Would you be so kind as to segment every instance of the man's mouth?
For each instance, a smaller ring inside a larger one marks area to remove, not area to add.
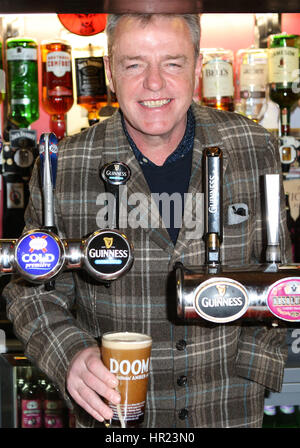
[[[143,106],[150,108],[156,108],[161,107],[171,102],[171,99],[165,99],[161,100],[156,100],[140,101],[139,103]]]

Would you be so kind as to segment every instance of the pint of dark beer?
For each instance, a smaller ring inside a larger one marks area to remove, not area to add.
[[[150,336],[144,334],[127,332],[113,332],[102,335],[102,346],[101,350],[102,356],[102,361],[109,370],[116,375],[119,381],[118,390],[121,396],[121,401],[119,405],[108,404],[114,412],[111,425],[124,428],[137,427],[143,422],[145,409],[151,352],[152,340]]]

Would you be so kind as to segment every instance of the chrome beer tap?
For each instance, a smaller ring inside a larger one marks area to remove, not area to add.
[[[121,277],[131,268],[133,261],[133,249],[126,236],[117,230],[105,229],[98,229],[86,238],[71,239],[60,238],[54,220],[54,197],[53,193],[56,179],[57,159],[57,137],[52,133],[42,135],[40,141],[41,184],[43,195],[43,218],[44,224],[41,228],[27,231],[19,239],[9,240],[0,240],[0,274],[10,274],[16,272],[31,283],[44,284],[47,290],[54,288],[54,280],[61,272],[66,271],[83,269],[95,280],[106,284]]]
[[[222,239],[221,234],[221,215],[215,208],[221,209],[221,197],[217,193],[221,191],[221,187],[212,186],[216,193],[210,190],[210,179],[216,179],[215,173],[221,173],[221,151],[211,148],[204,153],[205,166],[206,200],[206,264],[202,266],[185,266],[181,263],[176,263],[174,267],[176,280],[177,302],[177,315],[184,320],[204,320],[216,323],[225,323],[239,320],[269,322],[275,326],[281,321],[285,321],[285,326],[291,323],[300,322],[300,268],[296,265],[281,265],[281,259],[279,235],[280,202],[280,175],[264,175],[267,235],[266,263],[239,267],[222,265],[220,260],[219,243]],[[213,206],[214,218],[210,221],[209,206]],[[217,178],[221,183],[221,175]]]

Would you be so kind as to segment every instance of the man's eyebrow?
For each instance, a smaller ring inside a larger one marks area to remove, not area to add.
[[[141,56],[130,56],[126,55],[128,56],[123,56],[120,60],[121,63],[134,60],[143,60],[145,59]]]
[[[180,54],[170,55],[172,54],[168,54],[164,56],[163,55],[163,60],[176,60],[180,59],[184,61],[184,62],[188,60],[187,56]],[[124,55],[120,60],[121,64],[122,63],[129,61],[141,60],[142,61],[146,59],[146,58],[140,55],[134,56]]]
[[[177,54],[175,55],[165,55],[164,59],[166,60],[171,59],[181,59],[185,61],[188,59],[187,56],[186,56],[182,54]]]

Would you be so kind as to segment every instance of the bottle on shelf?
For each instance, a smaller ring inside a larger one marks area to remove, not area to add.
[[[74,101],[73,96],[72,70],[71,57],[71,47],[66,41],[56,40],[54,41],[43,41],[41,45],[42,73],[42,104],[44,109],[51,117],[50,127],[51,131],[55,133],[59,139],[63,138],[66,134],[66,114],[72,106]]]
[[[17,391],[17,427],[21,428],[22,422],[22,409],[21,404],[22,390],[24,386],[26,379],[26,375],[27,367],[17,367],[17,377],[16,381]]]
[[[5,72],[3,68],[3,47],[1,39],[0,42],[0,104],[4,101],[6,92],[6,81]]]
[[[234,87],[233,64],[233,52],[230,50],[221,49],[202,49],[201,51],[203,58],[202,74],[201,93],[202,104],[206,106],[229,111],[234,111]]]
[[[292,106],[294,106],[300,97],[296,82],[299,77],[299,62],[300,36],[293,34],[280,33],[282,34],[269,35],[268,40],[268,54],[269,76],[269,83],[270,99],[279,105],[280,111],[280,124],[279,131],[281,136],[289,135],[290,129],[290,113]]]
[[[285,193],[286,209],[286,215],[287,225],[290,235],[291,240],[292,250],[293,261],[295,262],[296,256],[295,250],[296,234],[296,223],[291,214],[289,199],[289,194]]]
[[[26,378],[25,382],[21,390],[21,428],[42,428],[42,402],[40,390],[37,382],[34,368],[27,367]]]
[[[276,427],[285,428],[299,428],[299,426],[297,416],[297,406],[289,405],[280,405],[277,410]]]
[[[252,48],[239,50],[236,54],[237,80],[240,107],[239,112],[251,119],[258,122],[263,116],[266,105],[266,93],[268,78],[268,57],[266,49]]]
[[[66,423],[67,415],[67,410],[63,400],[59,392],[55,386],[52,382],[48,382],[46,386],[44,391],[43,410],[44,410],[43,414],[44,428],[63,428],[67,426],[67,421]]]
[[[291,110],[297,103],[300,98],[299,79],[299,66],[300,35],[282,33],[268,36],[268,53],[269,93],[270,99],[278,105],[280,110],[279,136],[281,140],[280,149],[280,153],[283,173],[289,172],[290,164],[295,160],[295,152],[292,145],[289,141],[290,131],[290,118]]]
[[[18,37],[7,39],[6,44],[7,73],[8,81],[8,91],[9,119],[20,128],[26,128],[39,118],[38,74],[37,53],[38,44],[34,39]]]
[[[264,407],[263,422],[262,427],[265,428],[272,428],[276,427],[276,407],[272,405],[265,405]]]
[[[98,47],[98,48],[89,43],[86,47],[77,51],[74,60],[76,79],[77,104],[78,104],[88,111],[88,118],[89,126],[99,121],[99,111],[107,102],[107,98],[106,81],[103,58],[104,52],[104,48]]]

